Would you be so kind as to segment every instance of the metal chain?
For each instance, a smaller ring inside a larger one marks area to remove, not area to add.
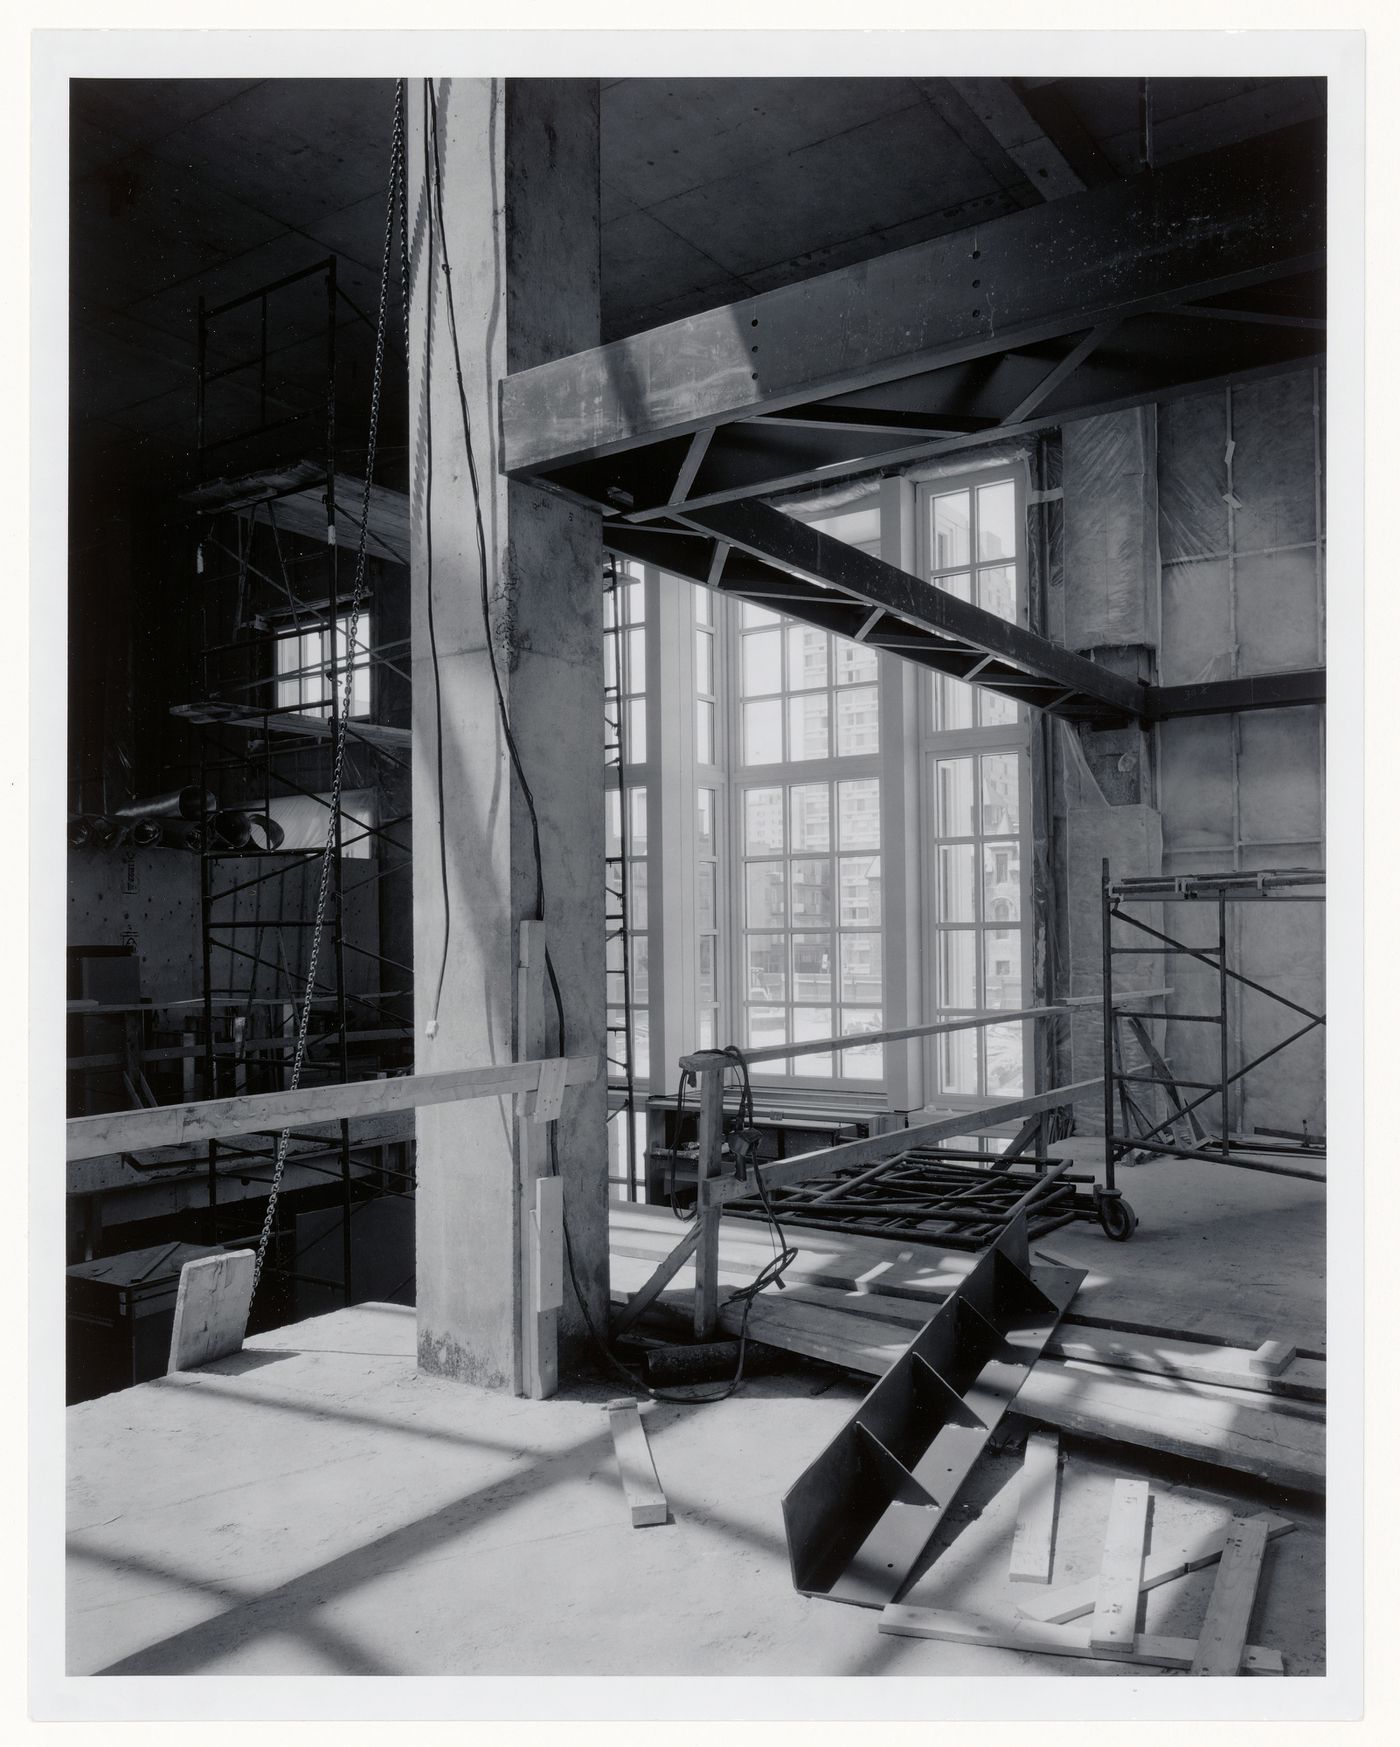
[[[342,793],[348,722],[353,693],[357,631],[363,598],[372,484],[376,455],[385,354],[388,286],[394,229],[395,200],[406,197],[405,154],[405,84],[398,84],[392,138],[388,205],[386,218],[363,492],[347,643],[347,660],[336,743],[325,847],[322,860],[315,921],[310,943],[305,988],[291,1070],[289,1090],[298,1090],[304,1059],[337,837],[336,827]],[[290,1139],[290,1127],[280,1132],[268,1204],[257,1248],[252,1289],[256,1294],[271,1236]],[[333,663],[335,658],[335,626],[331,627]]]

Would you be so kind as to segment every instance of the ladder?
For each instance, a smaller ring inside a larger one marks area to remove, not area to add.
[[[622,622],[619,566],[610,556],[604,563],[604,679],[605,767],[608,779],[604,805],[616,805],[617,831],[611,842],[605,838],[605,922],[607,994],[606,1046],[609,1126],[618,1118],[622,1124],[619,1154],[625,1162],[625,1172],[608,1176],[610,1187],[635,1202],[639,1195],[635,1117],[636,1101],[628,879],[629,814],[623,734],[623,719],[628,645]]]

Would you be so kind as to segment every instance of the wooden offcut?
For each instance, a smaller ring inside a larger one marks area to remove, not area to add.
[[[1225,1545],[1228,1527],[1207,1530],[1174,1546],[1150,1553],[1144,1561],[1140,1587],[1141,1594],[1220,1560]],[[1064,1624],[1093,1612],[1098,1594],[1098,1577],[1081,1581],[1017,1599],[1017,1610],[1023,1617],[1045,1623]],[[1268,1513],[1260,1513],[1269,1541],[1293,1531],[1293,1522]]]
[[[253,1288],[255,1256],[252,1250],[239,1250],[189,1261],[180,1270],[167,1373],[196,1369],[242,1349]]]
[[[1255,1374],[1269,1378],[1277,1378],[1291,1367],[1297,1358],[1297,1349],[1295,1345],[1276,1340],[1263,1342],[1248,1359],[1249,1369]]]
[[[1125,1649],[1106,1656],[1094,1647],[1087,1629],[1020,1620],[1014,1621],[923,1607],[893,1604],[883,1608],[878,1627],[880,1633],[1079,1658],[1098,1658],[1167,1668],[1190,1669],[1198,1649],[1191,1639],[1140,1633]],[[1284,1672],[1282,1657],[1277,1651],[1257,1646],[1245,1646],[1240,1667],[1249,1674],[1280,1675]]]
[[[665,1524],[668,1512],[667,1500],[661,1486],[635,1400],[624,1398],[608,1403],[607,1410],[621,1480],[633,1527]]]
[[[1020,1482],[1020,1497],[1010,1559],[1011,1581],[1048,1584],[1051,1578],[1058,1495],[1059,1463],[1059,1439],[1053,1432],[1035,1432],[1027,1440]]]
[[[1146,1482],[1119,1478],[1115,1484],[1089,1637],[1094,1653],[1106,1656],[1130,1653],[1136,1633],[1136,1619],[1145,1551],[1149,1494]]]
[[[1231,1521],[1191,1671],[1192,1675],[1225,1677],[1236,1675],[1240,1670],[1268,1537],[1265,1524],[1258,1518],[1236,1517]]]

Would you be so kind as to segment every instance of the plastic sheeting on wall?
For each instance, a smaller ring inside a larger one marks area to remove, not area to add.
[[[1072,422],[1063,431],[1065,639],[1071,648],[1157,644],[1158,552],[1155,409],[1149,406]]]

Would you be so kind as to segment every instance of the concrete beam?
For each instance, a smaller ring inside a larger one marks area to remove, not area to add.
[[[451,80],[411,87],[408,178],[415,268],[411,292],[412,568],[415,1018],[419,1072],[525,1058],[527,1035],[540,1028],[552,1053],[561,1033],[541,965],[521,976],[521,923],[541,919],[562,1002],[567,1053],[605,1057],[604,994],[601,548],[597,513],[501,476],[495,414],[501,377],[596,343],[599,330],[598,106],[596,81]],[[540,1330],[524,1286],[522,1237],[534,1205],[534,1176],[553,1169],[549,1148],[522,1135],[508,1103],[421,1113],[418,1118],[417,1301],[419,1364],[426,1370],[489,1387],[546,1394],[534,1365]],[[555,1133],[572,1262],[596,1327],[607,1316],[606,1087],[601,1076],[567,1092]],[[587,1335],[566,1269],[558,1331],[562,1370],[584,1353]],[[514,736],[514,756],[498,706],[497,686]]]
[[[952,78],[948,81],[1036,191],[1048,202],[1083,191],[1086,185],[1038,123],[1006,79],[977,77],[973,78]]]

